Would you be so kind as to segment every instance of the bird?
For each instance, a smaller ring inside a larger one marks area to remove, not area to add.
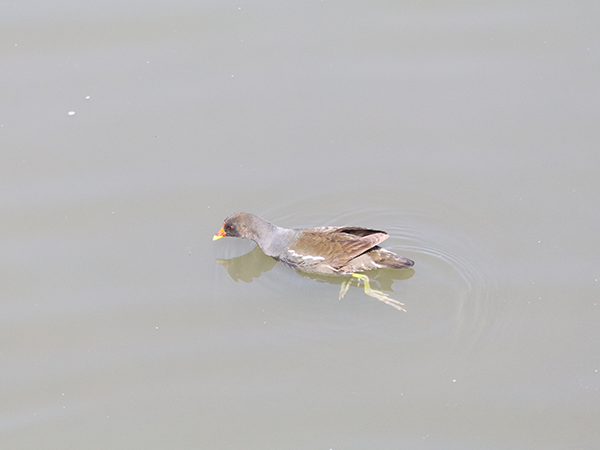
[[[300,229],[280,227],[251,213],[243,212],[236,212],[225,219],[221,228],[213,237],[213,241],[225,237],[238,237],[253,240],[265,254],[299,271],[318,274],[349,275],[364,283],[365,293],[397,309],[404,311],[403,304],[391,298],[383,292],[371,289],[368,276],[359,272],[381,268],[406,269],[414,266],[414,261],[394,253],[377,245],[390,236],[384,231],[352,226],[338,227],[331,226]],[[339,299],[343,298],[348,289],[351,277],[342,284]]]

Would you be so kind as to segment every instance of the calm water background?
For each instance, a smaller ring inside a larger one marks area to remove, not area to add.
[[[600,7],[597,1],[449,2],[233,1],[107,1],[94,4],[61,0],[54,2],[28,1],[3,4],[0,19],[0,145],[1,294],[0,335],[0,438],[3,449],[242,449],[499,449],[600,448],[600,214]],[[371,298],[356,286],[339,302],[339,282],[306,278],[254,251],[252,242],[232,239],[210,241],[226,216],[239,209],[254,212],[282,226],[359,225],[388,230],[387,247],[417,261],[413,271],[373,271],[374,283],[407,306],[404,314]]]

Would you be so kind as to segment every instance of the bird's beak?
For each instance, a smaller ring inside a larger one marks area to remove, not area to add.
[[[221,228],[218,232],[218,233],[213,236],[213,241],[217,240],[225,236],[226,236],[226,234],[223,227],[221,227]]]

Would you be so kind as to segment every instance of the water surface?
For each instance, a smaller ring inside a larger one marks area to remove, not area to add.
[[[1,264],[0,379],[4,387],[0,407],[0,435],[4,448],[143,448],[501,449],[595,448],[600,440],[599,284],[598,243],[600,188],[598,176],[600,42],[595,2],[388,3],[384,2],[106,2],[96,5],[59,1],[8,5],[2,17],[0,135],[3,150],[0,171]],[[405,314],[369,297],[356,285],[339,301],[339,282],[305,277],[259,253],[251,242],[237,239],[210,240],[226,216],[238,210],[252,211],[281,226],[356,225],[389,231],[385,246],[415,261],[414,270],[370,272],[374,285],[405,304]]]

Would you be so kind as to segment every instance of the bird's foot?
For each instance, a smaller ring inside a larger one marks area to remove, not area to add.
[[[370,286],[369,279],[366,275],[362,274],[356,274],[356,273],[351,276],[359,280],[359,283],[361,279],[364,284],[364,289],[366,294],[381,301],[386,304],[395,308],[401,311],[407,311],[403,308],[404,304],[398,301],[391,298],[386,294],[380,291],[372,289]],[[342,285],[343,295],[340,291],[340,300],[348,289],[350,280]]]
[[[339,296],[339,300],[341,300],[345,295],[349,289],[350,285],[351,279],[347,279],[349,280],[342,282],[342,283]]]

